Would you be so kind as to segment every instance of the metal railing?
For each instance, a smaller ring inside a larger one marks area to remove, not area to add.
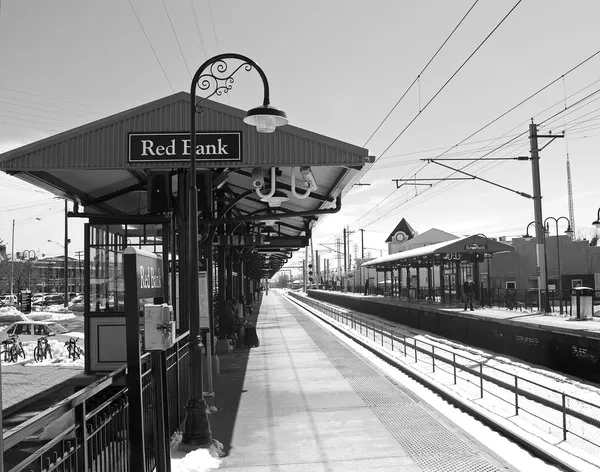
[[[478,401],[492,400],[497,414],[503,414],[508,418],[514,416],[524,419],[535,427],[594,455],[600,454],[600,406],[517,375],[487,364],[489,359],[479,360],[431,343],[404,335],[400,335],[382,324],[363,319],[353,312],[302,296],[290,291],[288,295],[326,315],[395,354],[399,354],[404,358],[411,361],[411,367],[429,371],[436,376],[436,381],[444,385],[461,386],[465,396]]]
[[[481,288],[473,303],[483,307],[500,307],[517,310],[540,310],[538,289],[509,289],[495,288],[491,289]],[[450,304],[461,305],[463,301],[462,294],[452,290],[446,289],[443,295],[439,287],[433,288],[406,288],[408,287],[386,286],[369,287],[367,294],[417,301],[437,302],[441,304]],[[563,313],[573,316],[571,289],[566,289],[561,292],[557,290],[549,290],[548,297],[550,311],[559,312],[562,304]],[[349,285],[347,292],[364,294],[364,288]],[[596,290],[593,296],[593,302],[600,302],[600,291]],[[541,293],[542,301],[541,306],[544,310],[546,293],[543,289]],[[342,292],[339,288],[333,291]]]
[[[10,472],[80,472],[129,472],[130,437],[131,426],[128,419],[129,404],[125,384],[127,366],[123,366],[87,387],[3,434],[5,471]],[[154,393],[157,387],[156,378],[166,379],[166,388],[169,393],[167,400],[167,416],[168,436],[172,438],[182,424],[185,412],[184,404],[189,392],[189,366],[187,361],[189,345],[189,331],[178,337],[172,347],[159,355],[164,356],[162,364],[164,372],[159,376],[149,353],[142,355],[142,383],[144,438],[146,444],[145,471],[130,471],[135,472],[151,472],[155,468],[157,451],[156,423],[161,416],[157,410],[157,403]],[[60,419],[65,425],[53,439],[32,439],[35,434]],[[31,454],[32,442],[35,449]]]

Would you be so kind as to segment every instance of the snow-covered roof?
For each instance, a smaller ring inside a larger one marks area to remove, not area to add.
[[[473,235],[433,244],[397,253],[392,254],[371,260],[362,264],[363,267],[385,266],[408,259],[413,259],[437,254],[441,255],[451,253],[470,253],[489,254],[501,252],[507,252],[515,250],[514,246],[496,240],[484,238],[478,235]]]

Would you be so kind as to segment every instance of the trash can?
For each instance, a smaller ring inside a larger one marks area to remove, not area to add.
[[[571,318],[578,320],[593,319],[593,303],[594,289],[587,287],[577,287],[571,290]]]

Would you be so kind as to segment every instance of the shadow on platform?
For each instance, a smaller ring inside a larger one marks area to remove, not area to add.
[[[210,415],[209,419],[213,438],[217,440],[223,444],[223,451],[225,455],[229,455],[238,411],[242,396],[247,391],[243,390],[249,356],[251,348],[239,347],[226,354],[219,356],[220,374],[215,376],[213,380],[214,391],[215,395],[206,399],[208,404],[216,407],[218,411]],[[263,299],[253,304],[253,313],[247,320],[256,326],[261,303]]]

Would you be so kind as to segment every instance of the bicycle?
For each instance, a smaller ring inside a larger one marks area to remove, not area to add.
[[[25,359],[25,355],[24,350],[22,344],[17,336],[15,335],[10,337],[6,340],[1,342],[4,346],[4,350],[0,354],[4,362],[18,362],[19,355]]]
[[[65,346],[67,347],[68,355],[68,357],[73,359],[72,360],[74,361],[78,359],[83,355],[85,354],[83,350],[77,344],[77,342],[79,338],[70,338],[69,341],[65,342]]]
[[[46,359],[49,354],[51,360],[52,358],[51,349],[46,336],[41,336],[37,341],[37,346],[34,350],[34,361],[39,362]]]

